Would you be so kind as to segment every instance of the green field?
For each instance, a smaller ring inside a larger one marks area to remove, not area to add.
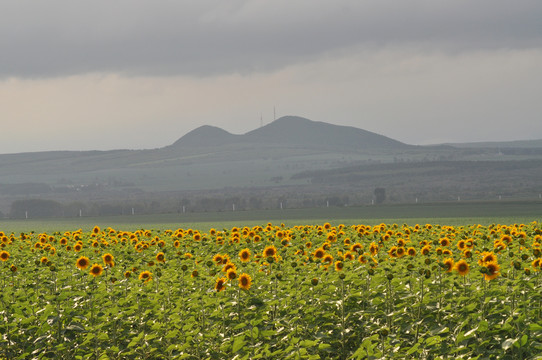
[[[468,202],[388,205],[353,207],[328,207],[308,209],[295,209],[215,212],[121,216],[99,217],[82,217],[55,219],[0,220],[0,229],[5,232],[48,231],[57,231],[62,228],[72,230],[81,228],[85,231],[92,229],[95,225],[132,230],[144,228],[161,229],[174,229],[180,227],[207,230],[211,228],[230,228],[234,226],[248,226],[261,225],[268,222],[281,223],[291,226],[301,223],[306,224],[321,224],[325,222],[348,225],[352,224],[405,223],[410,225],[432,223],[455,225],[464,224],[480,224],[487,225],[493,223],[507,224],[514,223],[525,223],[542,220],[542,201],[496,201],[494,202]]]
[[[542,359],[542,229],[537,219],[538,204],[503,203],[497,204],[458,204],[452,207],[434,204],[413,206],[337,209],[327,208],[312,212],[291,210],[258,213],[186,214],[182,223],[171,216],[67,219],[62,222],[3,222],[3,228],[25,229],[15,234],[0,231],[0,315],[0,359],[360,359]],[[402,215],[388,222],[376,216]],[[510,216],[513,210],[521,215]]]

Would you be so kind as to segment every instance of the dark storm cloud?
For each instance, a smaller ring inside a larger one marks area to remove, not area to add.
[[[0,77],[46,77],[98,72],[114,72],[129,75],[212,75],[237,72],[244,73],[273,70],[286,65],[306,62],[322,56],[333,56],[335,52],[407,45],[429,50],[452,51],[499,48],[525,48],[542,46],[542,1],[527,1],[482,0],[478,1],[432,1],[420,0],[398,1],[326,1],[316,0],[294,1],[145,1],[135,0],[113,1],[7,1],[0,1]]]

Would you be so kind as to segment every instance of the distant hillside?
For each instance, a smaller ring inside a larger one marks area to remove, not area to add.
[[[305,118],[294,116],[284,116],[265,126],[247,133],[243,137],[252,142],[264,143],[283,144],[298,147],[337,149],[347,149],[352,150],[385,148],[392,149],[407,149],[413,147],[411,146],[381,135],[357,128],[346,126],[333,125],[328,123],[312,121]]]
[[[481,142],[459,143],[453,143],[445,144],[452,146],[460,148],[529,148],[527,149],[536,148],[542,148],[542,138],[537,140],[525,140],[493,142],[494,141],[486,142]]]
[[[174,148],[181,147],[195,147],[218,146],[239,141],[240,136],[232,134],[220,128],[208,125],[204,125],[193,130],[182,137],[170,146]]]
[[[26,217],[26,206],[30,206],[34,200],[58,202],[64,205],[50,211],[68,216],[83,214],[127,214],[134,208],[136,212],[182,211],[183,207],[203,211],[231,209],[232,203],[239,209],[274,207],[288,202],[289,206],[308,207],[320,204],[366,204],[371,202],[375,187],[385,187],[389,202],[409,201],[415,198],[442,200],[461,198],[494,199],[498,196],[506,197],[519,196],[542,198],[540,186],[542,155],[542,147],[505,147],[413,146],[355,127],[334,125],[294,116],[287,116],[245,134],[236,135],[214,126],[202,126],[191,131],[172,144],[161,148],[144,150],[80,151],[56,151],[0,155],[0,213]],[[516,160],[523,160],[518,169]]]
[[[409,149],[414,147],[375,133],[353,127],[334,125],[322,122],[318,122],[295,116],[284,116],[271,123],[242,135],[234,135],[217,127],[205,126],[200,127],[185,135],[174,143],[171,148],[214,146],[237,143],[242,144],[257,144],[261,146],[284,146],[292,148],[320,149],[331,150],[352,151],[372,149],[385,149],[394,150]]]

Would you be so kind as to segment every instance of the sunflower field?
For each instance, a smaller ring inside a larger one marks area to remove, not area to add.
[[[261,226],[202,231],[193,229],[121,231],[112,228],[46,233],[1,233],[0,264],[2,288],[0,295],[0,359],[326,359],[542,359],[542,230],[537,221],[528,224],[444,226],[435,224],[417,225],[380,224],[375,226],[361,225],[304,225],[289,227],[269,223]]]

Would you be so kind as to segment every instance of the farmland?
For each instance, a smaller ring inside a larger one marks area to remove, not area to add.
[[[226,222],[205,223],[204,229],[189,226],[141,228],[133,224],[134,229],[94,226],[84,230],[77,226],[48,231],[3,232],[0,254],[3,288],[0,356],[11,359],[44,358],[102,358],[119,359],[160,358],[236,358],[381,359],[487,358],[534,359],[542,348],[542,305],[540,272],[542,231],[538,222],[512,223],[472,223],[462,219],[451,225],[427,223],[378,222],[376,218],[369,224],[355,221],[345,224],[332,221],[249,222],[228,227]]]

